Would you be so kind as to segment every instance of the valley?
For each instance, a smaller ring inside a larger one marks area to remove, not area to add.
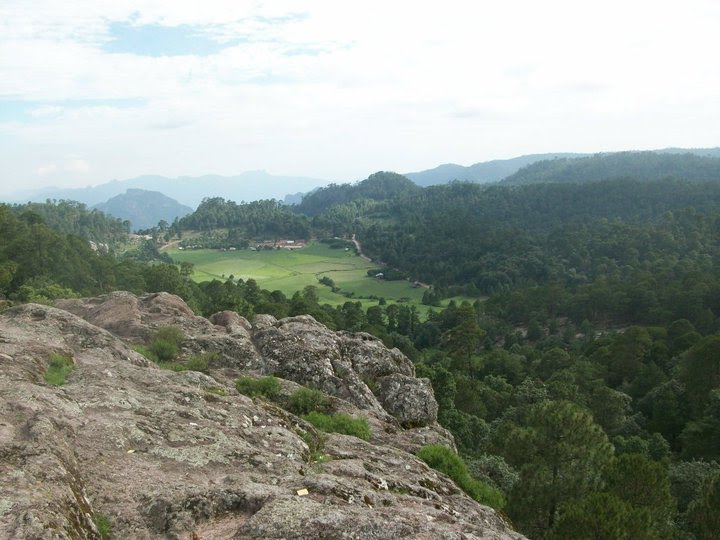
[[[462,182],[424,188],[395,173],[377,172],[361,182],[318,189],[291,207],[274,200],[239,202],[206,197],[193,213],[130,236],[128,222],[71,200],[0,207],[0,299],[13,316],[53,317],[41,304],[64,306],[83,304],[94,314],[98,304],[123,298],[130,307],[159,299],[188,317],[187,340],[177,330],[154,327],[143,330],[133,345],[159,369],[220,378],[232,365],[239,387],[208,379],[212,392],[248,391],[268,383],[264,375],[288,376],[274,360],[259,370],[240,363],[253,358],[234,345],[224,361],[214,354],[209,341],[194,334],[199,315],[228,328],[220,340],[247,339],[249,327],[268,336],[272,352],[284,327],[299,329],[292,337],[318,348],[323,359],[348,353],[347,343],[335,354],[315,327],[386,347],[415,373],[437,401],[437,422],[453,436],[457,456],[445,447],[416,452],[431,461],[452,456],[457,464],[455,483],[477,500],[501,509],[517,530],[531,538],[561,539],[582,538],[590,520],[610,512],[601,526],[606,538],[714,538],[720,486],[720,331],[720,245],[720,158],[640,152],[626,155],[599,154],[588,158],[542,161],[528,166],[508,181],[491,185]],[[112,308],[102,320],[120,332],[146,315]],[[50,370],[72,370],[64,349],[47,351]],[[128,520],[109,505],[101,505],[119,531]],[[368,390],[377,397],[397,386],[380,387],[369,380]],[[318,398],[313,378],[302,399]],[[82,361],[79,372],[67,373],[70,386],[84,374]],[[342,366],[332,366],[339,379],[350,373]],[[564,485],[556,483],[548,471],[557,471]]]
[[[315,240],[301,250],[249,250],[223,251],[216,249],[180,250],[176,245],[164,251],[178,264],[185,262],[193,264],[192,279],[198,283],[215,279],[223,281],[231,276],[245,280],[254,279],[262,289],[281,291],[288,297],[308,286],[316,286],[320,304],[339,306],[348,301],[361,302],[363,309],[377,305],[381,297],[391,303],[403,303],[415,306],[421,318],[425,318],[430,307],[421,303],[425,288],[413,286],[412,282],[405,280],[390,281],[368,276],[367,271],[378,266],[351,251],[331,248]],[[468,297],[455,297],[444,299],[441,305],[445,307],[451,301],[475,300]],[[323,276],[335,283],[336,293],[331,287],[318,282]]]

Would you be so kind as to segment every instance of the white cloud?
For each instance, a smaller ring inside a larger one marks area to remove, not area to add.
[[[66,161],[64,165],[64,170],[68,172],[77,173],[87,173],[91,170],[89,163],[85,160],[74,158]]]
[[[8,174],[19,179],[51,175],[59,182],[97,182],[149,173],[174,174],[235,173],[251,168],[280,173],[312,175],[341,180],[358,179],[377,169],[416,170],[451,161],[465,163],[538,151],[592,151],[663,146],[716,146],[720,120],[720,76],[713,56],[720,47],[720,13],[714,1],[609,1],[594,5],[566,0],[489,2],[378,2],[206,1],[201,3],[168,1],[5,1],[0,6],[0,98],[41,102],[30,111],[31,121],[0,124],[0,157]],[[210,56],[152,57],[104,52],[111,22],[187,26],[224,44],[224,50]],[[71,168],[67,156],[81,156],[93,166]],[[121,107],[96,103],[92,100],[132,100],[138,101]]]
[[[45,176],[54,173],[58,168],[56,164],[47,164],[39,166],[36,170],[36,174],[39,176]]]

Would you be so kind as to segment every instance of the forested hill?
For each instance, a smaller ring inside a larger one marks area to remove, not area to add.
[[[386,214],[394,217],[394,221],[366,219],[359,235],[366,253],[420,280],[440,286],[458,285],[486,294],[519,286],[555,282],[585,282],[622,273],[623,264],[642,268],[663,258],[699,257],[697,262],[717,257],[718,216],[720,212],[720,183],[693,184],[669,180],[651,183],[623,180],[610,180],[589,184],[545,184],[513,187],[507,186],[484,187],[466,182],[428,188],[418,195],[396,199],[387,205]]]
[[[614,178],[629,178],[641,181],[652,181],[667,178],[683,179],[692,182],[709,182],[720,181],[720,158],[696,155],[690,153],[680,154],[649,152],[622,152],[596,155],[577,159],[558,159],[539,161],[521,169],[503,180],[504,184],[520,185],[538,183],[585,183]]]
[[[421,189],[407,178],[401,175],[390,172],[379,172],[356,184],[331,184],[327,187],[318,189],[304,196],[301,203],[295,207],[296,212],[312,216],[318,215],[334,205],[342,204],[361,199],[380,200],[386,200],[404,194],[418,193]]]
[[[173,228],[179,230],[189,230],[209,231],[220,228],[227,229],[239,237],[260,239],[267,238],[288,237],[298,239],[306,239],[310,237],[310,227],[309,220],[304,216],[291,212],[288,207],[275,200],[263,200],[239,204],[233,201],[227,201],[218,197],[204,199],[198,207],[196,211],[173,224]]]
[[[20,204],[9,207],[18,216],[25,214],[25,221],[32,220],[31,213],[37,216],[36,221],[42,221],[50,228],[59,233],[76,236],[99,243],[105,243],[111,246],[116,243],[126,241],[130,226],[128,221],[115,217],[110,216],[97,209],[88,209],[85,204],[74,201],[62,200],[58,201],[48,201],[44,203],[32,203]]]

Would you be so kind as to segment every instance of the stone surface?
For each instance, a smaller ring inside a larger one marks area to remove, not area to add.
[[[403,418],[410,405],[386,405],[398,387],[413,387],[409,363],[364,336],[336,334],[309,318],[275,319],[264,317],[251,328],[227,313],[210,321],[192,315],[177,297],[160,295],[137,298],[123,292],[101,298],[59,303],[87,320],[61,309],[30,304],[1,312],[0,316],[0,538],[100,538],[94,521],[103,514],[112,525],[112,538],[323,538],[518,538],[491,509],[481,506],[460,492],[452,481],[430,469],[410,453],[426,442],[452,443],[447,433],[435,424],[404,430],[391,411]],[[257,374],[277,369],[298,379],[281,381],[284,393],[298,388],[298,382],[312,382],[333,392],[333,409],[368,418],[373,435],[369,441],[335,433],[322,438],[313,427],[274,403],[237,394],[233,384],[236,372],[250,358]],[[184,356],[211,345],[223,349],[228,357],[207,373],[163,371],[129,348],[165,324],[175,324],[185,332]],[[71,358],[75,366],[64,386],[50,386],[43,378],[52,353]],[[378,400],[363,381],[363,375],[380,388],[390,386],[386,397]],[[324,461],[316,462],[306,442],[319,445]],[[319,374],[299,368],[305,358]],[[366,340],[378,358],[359,344]],[[112,306],[118,310],[119,321],[111,318]],[[241,353],[240,360],[231,359],[233,349]],[[365,387],[356,391],[349,388],[354,382]],[[432,414],[419,415],[429,422]]]
[[[381,405],[405,427],[413,427],[430,425],[437,420],[438,406],[435,400],[431,384],[428,379],[420,379],[397,373],[380,378],[377,393],[380,397]]]

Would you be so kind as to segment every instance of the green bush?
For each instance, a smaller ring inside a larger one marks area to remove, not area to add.
[[[184,337],[181,330],[176,326],[163,326],[158,329],[153,336],[150,349],[160,362],[173,360],[178,354]]]
[[[299,415],[306,415],[313,411],[322,412],[327,412],[329,401],[326,395],[318,390],[304,387],[299,389],[290,396],[288,405],[288,409],[292,412]]]
[[[94,521],[102,540],[109,540],[112,527],[108,517],[101,513],[97,513],[99,514],[95,514]]]
[[[141,345],[134,345],[133,350],[139,353],[152,362],[159,364],[165,362],[169,362],[175,359],[179,353],[184,337],[182,331],[176,326],[161,326],[153,335],[149,346]],[[173,369],[176,371],[184,371],[181,369],[175,369],[175,365],[161,365],[165,369]],[[196,371],[203,371],[199,369],[187,368]]]
[[[272,376],[257,378],[246,376],[239,378],[236,382],[236,389],[241,393],[250,397],[262,396],[268,399],[275,399],[279,394],[281,389],[280,384],[277,378]]]
[[[150,345],[148,346],[139,345],[133,346],[133,349],[155,363],[168,363],[177,357],[184,337],[181,330],[175,326],[165,326],[159,328],[153,335]],[[160,365],[166,369],[173,369],[176,371],[182,371],[182,369],[177,369],[167,365]]]
[[[57,386],[65,384],[67,375],[75,368],[71,358],[58,354],[52,354],[50,357],[50,363],[45,373],[44,378],[48,384]]]
[[[163,339],[156,339],[150,344],[150,349],[153,354],[160,362],[169,361],[173,359],[178,355],[179,349],[174,343]]]
[[[425,462],[430,467],[447,475],[464,491],[476,501],[498,509],[504,507],[505,501],[500,491],[470,476],[467,466],[461,457],[449,448],[441,445],[426,445],[418,450],[417,456]]]
[[[162,340],[174,344],[177,348],[181,345],[184,339],[184,336],[181,329],[179,327],[171,325],[167,325],[159,328],[155,333],[153,337],[153,341]]]
[[[340,433],[354,436],[364,440],[370,440],[371,434],[367,420],[363,418],[356,419],[345,413],[337,413],[330,415],[315,411],[313,411],[302,417],[322,431]]]
[[[186,370],[202,372],[207,374],[209,370],[209,366],[210,362],[216,359],[219,355],[215,352],[211,352],[193,356],[185,362],[185,366]]]

